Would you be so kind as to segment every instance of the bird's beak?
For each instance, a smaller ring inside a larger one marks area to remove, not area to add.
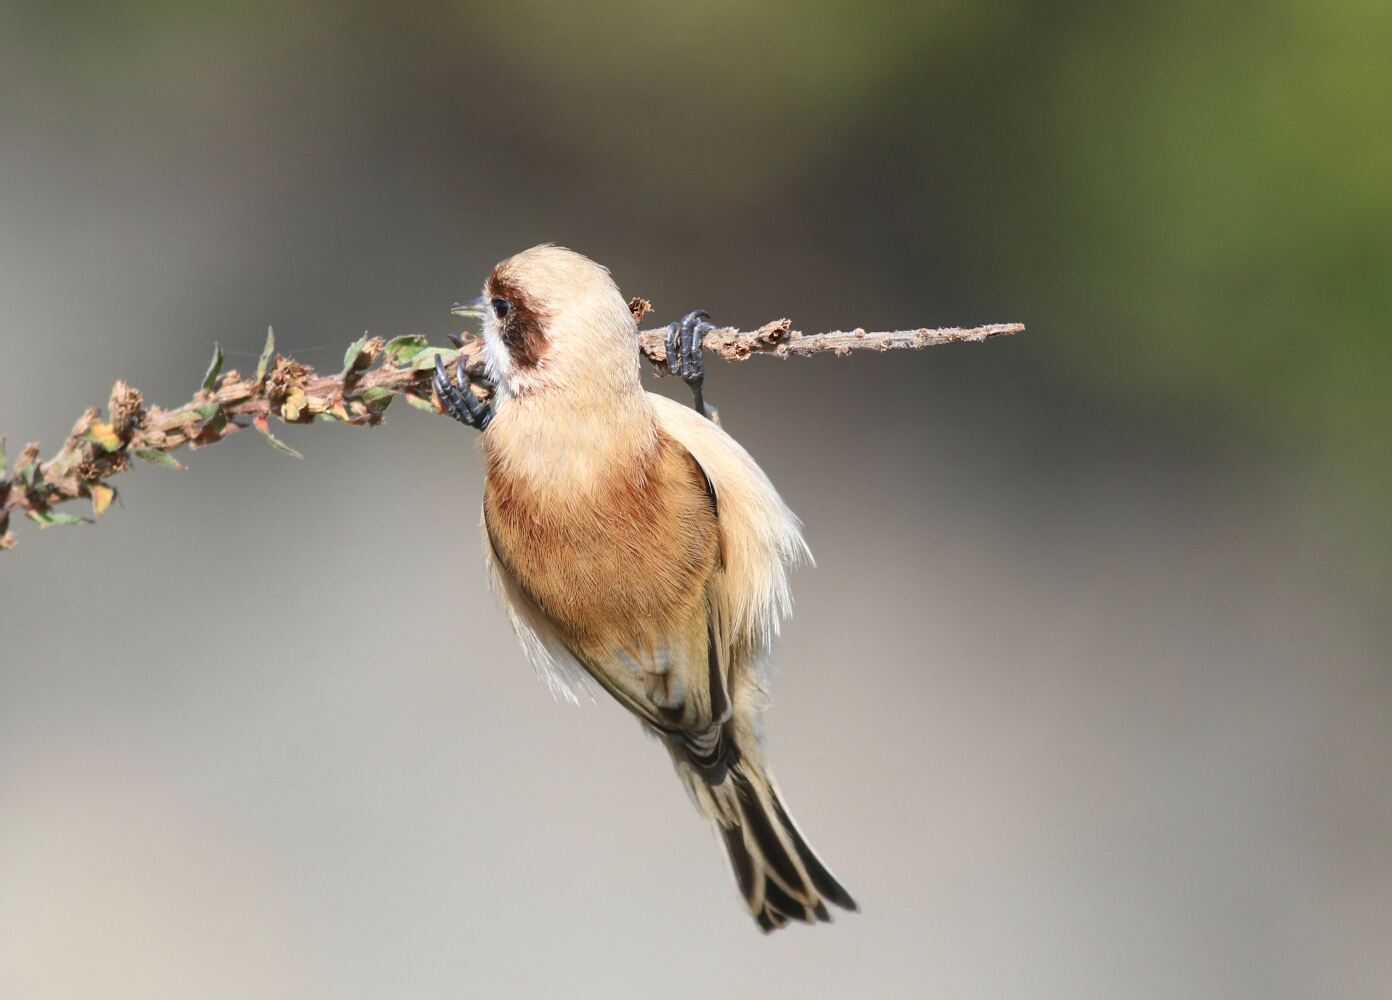
[[[482,318],[485,314],[487,302],[483,295],[476,298],[453,304],[451,311],[454,315]]]

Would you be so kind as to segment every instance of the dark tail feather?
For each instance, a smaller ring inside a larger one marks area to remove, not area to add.
[[[726,727],[715,727],[701,739],[662,733],[678,771],[698,807],[712,820],[724,843],[738,887],[761,930],[769,933],[793,920],[810,923],[831,921],[826,902],[850,911],[858,911],[858,905],[811,848],[783,804],[771,776],[767,772],[756,749],[741,749]]]
[[[729,767],[724,782],[733,793],[733,813],[737,822],[728,826],[718,822],[738,885],[757,923],[766,933],[785,925],[790,919],[808,923],[831,921],[824,900],[853,912],[859,907],[816,855],[786,811],[771,780],[751,766],[747,758]]]
[[[855,901],[824,865],[808,844],[793,820],[787,813],[775,789],[772,803],[785,830],[789,833],[801,860],[814,886],[826,899],[845,910],[855,912],[859,909]]]

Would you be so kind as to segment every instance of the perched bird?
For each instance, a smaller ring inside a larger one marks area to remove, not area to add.
[[[809,846],[785,807],[763,756],[760,718],[772,640],[790,606],[787,567],[809,555],[796,518],[746,451],[717,425],[702,398],[701,338],[711,327],[700,310],[668,328],[668,366],[696,392],[695,410],[642,389],[636,320],[606,269],[569,249],[545,244],[496,265],[479,298],[454,306],[455,314],[481,317],[490,403],[472,393],[460,359],[457,388],[436,356],[435,389],[448,413],[480,431],[486,474],[483,509],[485,559],[526,654],[553,684],[570,685],[588,675],[627,708],[666,746],[690,795],[723,840],[739,890],[765,933],[792,921],[829,921],[826,902],[854,911],[856,903]]]

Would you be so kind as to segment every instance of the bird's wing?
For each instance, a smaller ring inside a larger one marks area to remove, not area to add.
[[[768,478],[741,445],[718,426],[689,407],[655,394],[649,394],[660,428],[690,452],[711,485],[718,510],[724,596],[730,618],[728,625],[734,641],[755,651],[766,649],[791,605],[787,569],[812,557],[801,535],[799,521],[779,496]]]

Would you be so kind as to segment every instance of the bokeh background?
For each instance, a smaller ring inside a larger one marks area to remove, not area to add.
[[[611,704],[556,704],[534,677],[487,592],[477,536],[480,467],[469,431],[401,406],[380,429],[285,428],[299,463],[246,434],[187,457],[187,473],[145,467],[118,479],[123,501],[96,527],[18,528],[18,548],[0,556],[0,998],[738,997],[1379,998],[1392,984],[1392,337],[1392,7],[1372,0],[1100,3],[1087,0],[445,2],[10,0],[0,13],[0,433],[57,448],[76,416],[122,376],[167,406],[189,398],[216,339],[245,371],[272,323],[285,350],[330,368],[361,331],[442,339],[495,260],[543,240],[574,246],[610,266],[625,293],[651,298],[662,323],[698,306],[746,327],[786,315],[803,331],[1025,321],[1024,336],[913,354],[752,362],[711,371],[708,395],[803,518],[819,566],[800,573],[768,722],[776,771],[803,828],[865,907],[831,926],[759,936],[663,755]]]

